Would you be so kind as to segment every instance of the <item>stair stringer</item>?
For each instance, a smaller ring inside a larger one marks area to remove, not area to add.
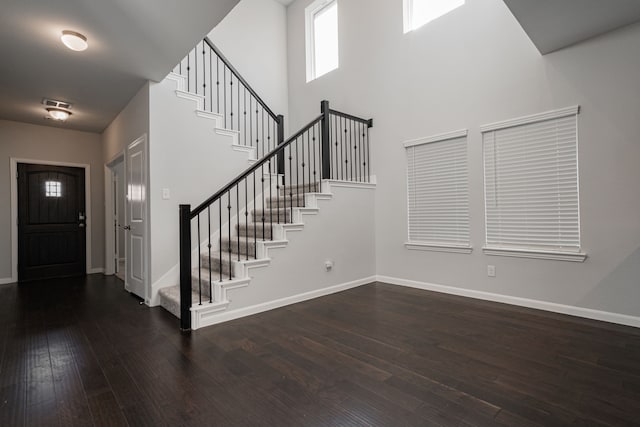
[[[246,275],[233,280],[214,284],[216,298],[212,304],[192,307],[192,328],[196,329],[264,311],[367,283],[375,279],[374,190],[376,184],[335,181],[322,181],[322,193],[307,193],[306,208],[294,208],[294,224],[275,226],[274,241],[260,242],[258,248],[260,258],[249,262],[241,262],[236,273]],[[323,269],[325,259],[331,259],[335,264],[334,269],[328,272]],[[292,250],[278,251],[283,248]]]

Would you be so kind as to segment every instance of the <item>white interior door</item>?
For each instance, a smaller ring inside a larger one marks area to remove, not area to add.
[[[148,274],[146,270],[147,230],[147,156],[147,146],[146,137],[142,137],[127,146],[125,167],[126,185],[127,192],[125,213],[126,231],[125,237],[126,269],[125,289],[146,300],[146,293]]]

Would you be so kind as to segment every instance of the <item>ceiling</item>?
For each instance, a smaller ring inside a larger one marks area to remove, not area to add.
[[[0,118],[101,133],[147,80],[160,81],[196,42],[220,22],[239,0],[46,0],[3,0],[0,29]],[[546,54],[640,20],[640,0],[504,0],[507,5],[541,53]],[[41,102],[44,97],[72,103],[72,118],[63,123],[45,119],[46,112]],[[89,49],[84,52],[74,52],[63,46],[58,37],[64,29],[81,32],[88,37]],[[287,7],[294,0],[276,0]]]
[[[640,0],[503,0],[541,53],[546,54],[575,44],[624,26],[640,21]]]
[[[116,116],[147,80],[160,81],[186,53],[220,21],[226,16],[239,0],[93,0],[3,0],[0,18],[0,118],[100,133]],[[72,116],[65,124],[45,119],[46,112],[41,102],[44,97],[73,103]],[[84,52],[75,52],[68,49],[59,41],[63,29],[80,32],[88,38],[89,48]]]

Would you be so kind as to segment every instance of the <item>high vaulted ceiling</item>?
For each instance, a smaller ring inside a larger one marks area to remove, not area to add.
[[[147,80],[160,81],[191,48],[226,16],[239,0],[45,0],[3,0],[0,15],[0,118],[95,132],[101,132],[114,118]],[[63,124],[44,119],[46,112],[41,102],[44,97],[73,103],[72,117]],[[68,49],[60,42],[61,31],[67,29],[80,32],[88,38],[89,48],[84,52],[75,52]]]
[[[546,54],[578,43],[621,27],[640,21],[640,0],[503,0],[541,53]]]
[[[3,0],[0,15],[0,118],[87,131],[100,132],[110,123],[147,80],[160,81],[184,55],[205,35],[223,19],[239,0]],[[546,54],[640,20],[640,0],[504,0],[540,52]],[[43,97],[73,103],[73,116],[64,124],[45,119],[45,108],[41,103]],[[89,49],[84,52],[72,52],[62,45],[59,38],[63,29],[81,32],[88,37]],[[276,0],[286,6],[294,0]]]

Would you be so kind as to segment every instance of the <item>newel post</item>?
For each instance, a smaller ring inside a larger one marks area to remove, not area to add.
[[[331,161],[330,138],[330,114],[329,101],[323,100],[321,104],[322,124],[321,122],[322,134],[322,179],[331,179]]]
[[[284,115],[277,115],[277,144],[280,145],[284,142]],[[277,173],[281,175],[285,173],[284,150],[277,153]]]
[[[183,332],[191,330],[191,306],[192,302],[191,277],[191,205],[181,205],[179,207],[179,215],[180,253],[179,257],[180,261],[180,328]]]

